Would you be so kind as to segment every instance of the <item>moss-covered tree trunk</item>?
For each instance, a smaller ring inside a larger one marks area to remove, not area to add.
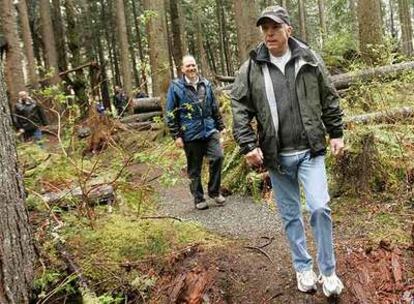
[[[33,268],[35,257],[30,228],[28,221],[28,216],[25,206],[25,195],[23,187],[22,177],[18,171],[15,141],[11,123],[11,117],[4,83],[2,62],[0,58],[0,304],[6,304],[15,303],[24,304],[29,302],[32,279],[33,279]]]
[[[376,61],[379,56],[381,46],[383,45],[382,20],[380,1],[378,0],[359,0],[357,8],[358,13],[359,33],[359,38],[361,55],[365,62],[372,63]]]
[[[144,8],[149,11],[153,12],[147,23],[147,29],[150,58],[153,96],[160,96],[165,95],[170,78],[169,67],[169,52],[168,43],[165,20],[165,9],[164,0],[144,0]]]
[[[246,0],[241,1],[239,0],[233,0],[233,6],[235,17],[238,44],[238,48],[239,62],[241,63],[248,59],[249,52],[261,41],[261,36],[259,30],[255,25],[258,14],[256,5],[254,1]]]

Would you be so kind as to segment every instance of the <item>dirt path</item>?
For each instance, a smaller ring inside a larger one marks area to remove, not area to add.
[[[328,303],[327,299],[322,294],[321,287],[316,294],[304,294],[296,290],[296,279],[292,268],[290,255],[277,212],[265,204],[256,203],[249,197],[243,197],[236,195],[227,197],[226,205],[222,207],[216,206],[213,201],[208,201],[210,208],[202,211],[196,210],[193,205],[192,198],[184,181],[174,187],[160,190],[161,214],[198,222],[208,230],[235,240],[236,245],[232,248],[228,248],[222,252],[214,254],[207,263],[214,265],[219,269],[226,269],[221,272],[221,279],[217,279],[215,286],[225,280],[227,288],[219,290],[221,294],[229,293],[230,300],[222,301],[212,301],[210,296],[211,303],[238,303],[242,304],[275,303]],[[262,250],[267,254],[256,249],[246,248],[250,246],[257,247],[265,243],[268,238],[273,238],[272,242]],[[344,292],[341,303],[352,303],[344,300],[348,295]],[[311,251],[313,251],[312,241],[310,242]]]

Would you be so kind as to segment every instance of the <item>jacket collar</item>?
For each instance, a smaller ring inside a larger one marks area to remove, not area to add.
[[[292,59],[300,58],[306,62],[313,64],[317,63],[308,45],[304,42],[294,37],[290,37],[288,41],[289,47],[292,53]],[[263,42],[258,45],[256,49],[250,52],[250,58],[254,61],[259,64],[266,62],[270,62],[270,58],[269,51],[264,42]]]
[[[187,82],[184,75],[182,75],[179,79],[179,83],[184,86],[188,87],[192,87],[193,86],[192,84]],[[208,80],[203,77],[200,74],[199,77],[198,84],[201,83],[205,85],[206,87],[208,84]]]

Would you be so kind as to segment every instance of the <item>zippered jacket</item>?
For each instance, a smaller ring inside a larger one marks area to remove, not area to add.
[[[231,92],[233,119],[233,135],[241,149],[241,153],[245,154],[260,146],[263,153],[265,166],[272,169],[278,169],[279,135],[276,131],[274,119],[272,112],[277,110],[269,106],[262,69],[263,64],[271,64],[267,47],[262,42],[256,49],[250,53],[250,57],[241,67],[237,75]],[[330,81],[324,64],[321,58],[317,55],[303,42],[291,37],[288,43],[295,61],[295,89],[299,106],[299,112],[305,133],[312,155],[324,154],[326,147],[326,133],[331,138],[340,138],[343,134],[342,112],[339,105],[339,96]],[[257,122],[257,133],[252,123],[254,117]]]
[[[20,99],[15,105],[14,118],[14,122],[17,129],[23,129],[26,131],[30,131],[35,130],[47,124],[46,118],[42,109],[32,98],[27,102],[22,102]]]
[[[174,139],[181,137],[186,142],[197,140],[207,140],[212,134],[225,128],[222,118],[219,111],[219,107],[214,95],[212,87],[209,81],[201,77],[198,85],[202,85],[205,89],[204,100],[200,101],[198,94],[191,84],[188,84],[183,77],[172,81],[168,90],[166,108],[165,119],[171,135]]]

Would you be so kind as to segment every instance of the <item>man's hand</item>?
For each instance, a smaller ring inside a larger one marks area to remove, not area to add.
[[[177,148],[182,148],[184,147],[184,143],[182,138],[181,137],[178,137],[177,139],[176,137],[175,144]]]
[[[342,138],[332,138],[334,139],[330,139],[330,144],[331,152],[336,156],[342,153],[342,152],[344,148],[344,142]]]
[[[262,152],[260,148],[255,148],[255,149],[251,151],[245,155],[245,158],[248,164],[253,167],[261,167],[259,166],[263,165],[263,156]]]

